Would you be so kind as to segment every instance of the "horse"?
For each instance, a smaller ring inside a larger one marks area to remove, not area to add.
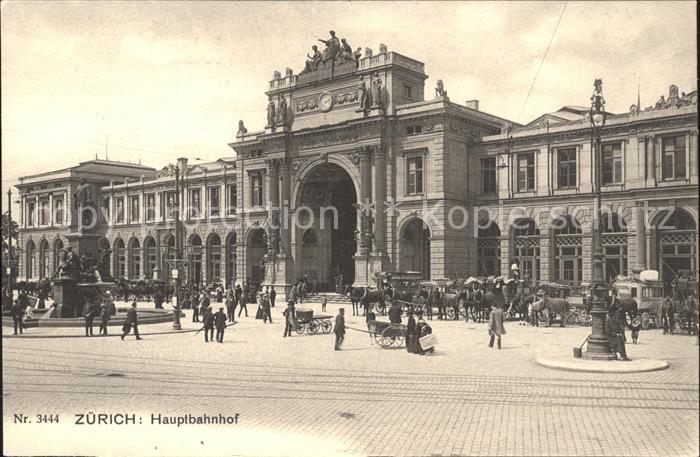
[[[455,320],[459,319],[460,304],[465,303],[465,317],[468,322],[468,315],[466,311],[466,307],[468,292],[463,290],[461,291],[445,291],[440,299],[442,308],[445,310],[452,308],[454,316],[453,319]]]
[[[357,287],[351,286],[348,292],[348,295],[351,300],[353,308],[353,315],[359,315],[359,305],[362,305],[366,313],[370,305],[375,304],[378,310],[383,314],[385,313],[386,309],[384,299],[384,294],[378,290],[371,290],[367,287]]]
[[[554,315],[559,315],[561,318],[560,326],[564,328],[567,316],[570,310],[570,305],[567,300],[558,298],[543,297],[532,303],[532,308],[535,313],[535,319],[537,317],[536,313],[542,312],[548,323],[548,327],[551,327]]]

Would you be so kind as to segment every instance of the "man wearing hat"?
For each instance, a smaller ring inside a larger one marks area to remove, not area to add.
[[[211,310],[211,306],[203,307],[202,313],[203,319],[203,326],[205,338],[205,342],[214,341],[214,316]]]
[[[498,349],[501,349],[501,336],[507,333],[504,327],[504,317],[502,309],[494,302],[491,306],[491,311],[489,316],[488,327],[490,335],[489,347],[493,349],[494,341],[497,337],[497,345]]]
[[[285,320],[285,327],[283,337],[291,336],[294,325],[295,312],[294,307],[294,300],[289,300],[287,305],[287,309],[283,313]]]
[[[604,330],[608,338],[611,348],[615,353],[619,353],[622,360],[627,361],[631,360],[627,357],[624,338],[624,328],[620,323],[624,318],[624,312],[622,307],[616,307],[613,314],[609,315],[605,323]]]
[[[106,300],[101,306],[100,313],[100,320],[99,335],[108,335],[107,330],[108,322],[110,318],[110,306]]]
[[[339,313],[336,317],[335,321],[334,332],[336,336],[335,343],[335,351],[341,350],[341,346],[343,342],[346,328],[344,318],[344,308],[340,308]]]
[[[409,309],[407,315],[408,313],[408,318],[406,330],[406,344],[407,352],[412,353],[418,353],[416,345],[417,340],[416,335],[416,322],[414,318],[414,313],[412,309]]]
[[[223,344],[224,333],[226,326],[227,317],[224,311],[224,307],[220,307],[218,312],[214,313],[214,322],[216,329],[216,341]]]

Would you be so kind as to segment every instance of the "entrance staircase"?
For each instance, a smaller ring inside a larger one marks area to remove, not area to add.
[[[301,305],[310,304],[320,304],[322,301],[324,296],[328,298],[328,303],[346,305],[344,304],[350,305],[351,301],[349,297],[339,294],[331,292],[325,292],[315,295],[306,297]]]

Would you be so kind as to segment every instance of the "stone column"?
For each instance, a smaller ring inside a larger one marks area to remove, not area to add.
[[[292,254],[290,247],[290,237],[291,233],[290,226],[290,218],[291,214],[289,208],[293,205],[290,201],[291,183],[291,160],[286,158],[279,161],[279,181],[281,210],[280,225],[281,223],[280,234],[280,249],[285,252],[288,256]]]
[[[53,198],[53,193],[49,193],[49,215],[48,213],[49,218],[48,225],[52,227],[54,226],[55,220],[54,208],[53,205],[54,205]]]
[[[279,174],[279,160],[266,160],[268,181],[268,191],[269,213],[271,228],[271,236],[269,250],[275,253],[279,252],[280,223]]]
[[[384,203],[386,199],[386,167],[385,152],[381,145],[373,147],[375,171],[374,177],[375,185],[374,191],[375,213],[375,224],[374,228],[375,238],[375,252],[379,253],[383,256],[386,255],[386,248],[385,244],[386,234],[386,227],[384,207]]]
[[[635,270],[642,271],[647,269],[646,223],[646,216],[644,208],[644,201],[636,201],[636,265]]]

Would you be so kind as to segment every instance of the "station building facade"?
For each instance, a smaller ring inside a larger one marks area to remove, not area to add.
[[[418,271],[427,279],[507,274],[511,259],[519,258],[524,275],[535,280],[565,282],[575,287],[590,279],[595,166],[601,167],[607,277],[651,268],[660,270],[665,280],[680,270],[697,271],[698,182],[696,93],[673,98],[642,111],[634,105],[627,114],[609,115],[602,131],[602,162],[592,163],[594,141],[584,107],[565,107],[523,126],[481,111],[477,100],[459,104],[451,101],[441,85],[426,95],[424,64],[380,46],[380,54],[319,64],[299,74],[275,72],[267,88],[268,122],[264,129],[249,132],[242,121],[230,145],[236,155],[205,164],[179,159],[177,184],[171,167],[159,169],[97,159],[72,168],[20,178],[21,211],[19,247],[20,279],[36,279],[51,275],[57,264],[59,250],[80,235],[94,236],[97,249],[109,250],[112,277],[169,279],[174,263],[175,231],[174,214],[179,204],[185,280],[201,283],[261,282],[285,291],[304,274],[330,286],[341,272],[346,283],[371,284],[379,271]],[[96,225],[85,232],[76,201],[81,183],[97,212]]]

